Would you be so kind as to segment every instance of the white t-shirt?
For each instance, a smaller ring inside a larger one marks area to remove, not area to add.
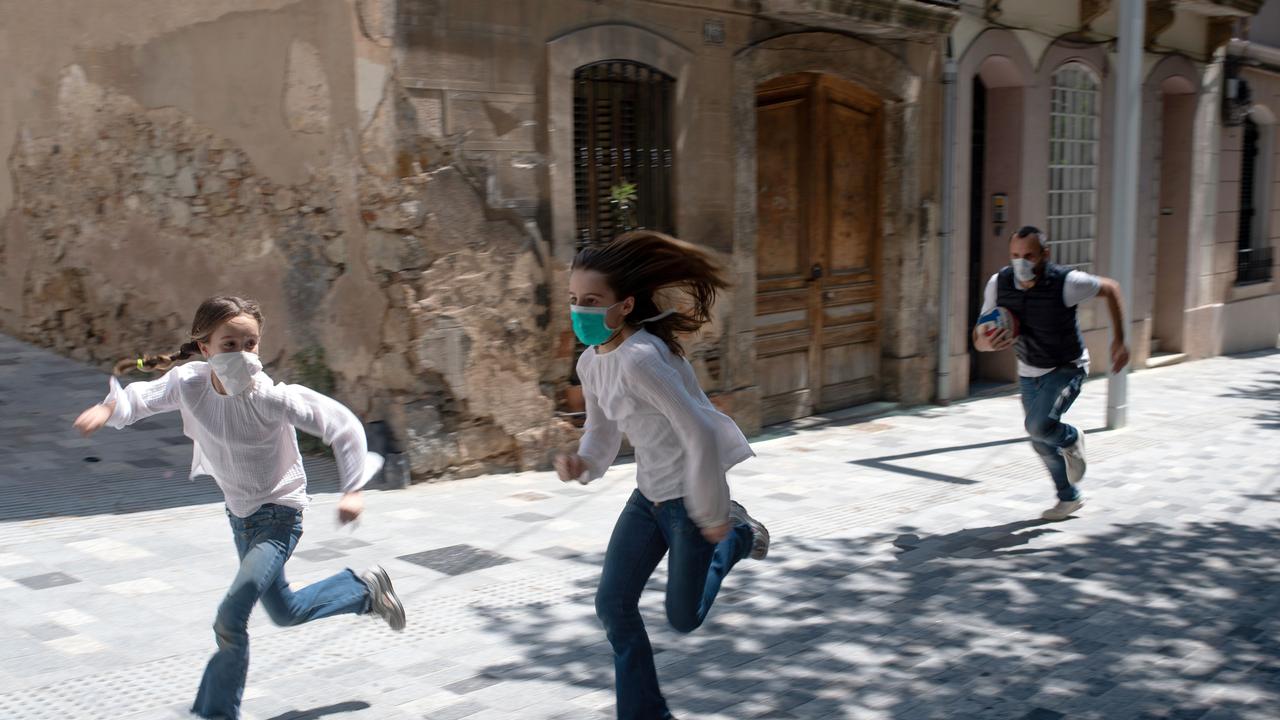
[[[705,395],[688,360],[672,353],[663,341],[642,328],[609,353],[597,354],[594,347],[583,352],[577,365],[586,404],[585,432],[579,444],[579,454],[587,463],[591,480],[601,477],[616,458],[624,432],[635,450],[638,489],[649,501],[658,502],[682,498],[690,518],[699,527],[713,527],[728,520],[730,495],[725,471],[755,454],[733,419],[718,411]]]
[[[1063,286],[1063,301],[1066,306],[1074,307],[1096,296],[1101,288],[1101,279],[1097,276],[1078,270],[1070,270],[1066,276]],[[979,315],[985,315],[998,305],[997,296],[998,273],[992,275],[985,288],[983,305]],[[1018,374],[1023,377],[1039,377],[1051,372],[1056,368],[1042,368],[1029,365],[1018,359]],[[1089,354],[1086,346],[1079,357],[1073,363],[1089,372]]]
[[[176,410],[181,412],[184,434],[194,442],[191,476],[210,474],[223,492],[227,508],[238,517],[248,517],[267,502],[304,510],[308,504],[306,476],[296,437],[295,427],[317,437],[333,447],[343,493],[361,489],[381,469],[382,457],[367,451],[367,442],[361,422],[349,409],[334,400],[301,385],[276,384],[263,372],[255,373],[253,386],[234,396],[221,395],[212,385],[211,369],[207,362],[192,362],[174,368],[156,380],[135,382],[122,388],[113,376],[108,401],[116,404],[107,425],[119,429],[153,415]]]

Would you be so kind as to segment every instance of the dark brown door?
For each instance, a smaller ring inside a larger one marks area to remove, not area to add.
[[[758,382],[762,390],[762,421],[769,424],[864,402],[877,397],[879,368],[878,293],[875,272],[878,237],[881,124],[880,102],[874,95],[852,85],[820,75],[802,74],[771,81],[757,89],[758,206],[756,347]]]

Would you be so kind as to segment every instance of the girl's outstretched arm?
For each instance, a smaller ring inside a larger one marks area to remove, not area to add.
[[[110,393],[104,401],[85,410],[74,423],[74,427],[84,435],[89,436],[105,425],[120,429],[156,414],[177,410],[180,404],[178,369],[173,369],[157,380],[135,382],[123,388],[114,376],[110,380]]]

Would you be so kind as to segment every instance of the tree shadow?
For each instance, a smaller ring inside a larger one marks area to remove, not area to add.
[[[1280,503],[1280,492],[1268,494],[1247,494],[1242,496],[1245,498],[1258,501],[1267,502]]]
[[[1280,597],[1279,528],[1210,521],[1174,528],[1147,523],[1120,525],[1093,537],[1072,533],[1070,524],[1034,520],[933,535],[912,526],[872,538],[778,542],[769,562],[738,565],[704,628],[688,636],[667,629],[662,611],[662,575],[655,577],[643,601],[665,694],[678,717],[847,718],[872,710],[896,719],[937,718],[1092,718],[1199,717],[1213,708],[1213,718],[1273,719],[1280,704]],[[578,634],[547,631],[564,625],[563,606],[488,607],[477,605],[492,633],[506,638],[524,659],[485,668],[484,673],[507,680],[545,680],[608,692],[614,687],[609,648],[593,623],[578,623]],[[595,580],[579,582],[571,598],[589,618]]]
[[[1263,410],[1252,417],[1261,429],[1280,430],[1280,371],[1272,371],[1261,374],[1254,384],[1245,386],[1241,385],[1232,386],[1228,392],[1218,395],[1221,397],[1260,401],[1264,403]]]
[[[370,709],[371,705],[363,701],[349,701],[305,710],[297,710],[289,711],[271,718],[268,720],[313,720],[327,716]]]

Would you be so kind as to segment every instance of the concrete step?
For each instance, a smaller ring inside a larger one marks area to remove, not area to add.
[[[1179,364],[1187,359],[1187,355],[1184,353],[1165,352],[1167,353],[1156,353],[1149,357],[1145,365],[1148,369],[1164,367]]]

